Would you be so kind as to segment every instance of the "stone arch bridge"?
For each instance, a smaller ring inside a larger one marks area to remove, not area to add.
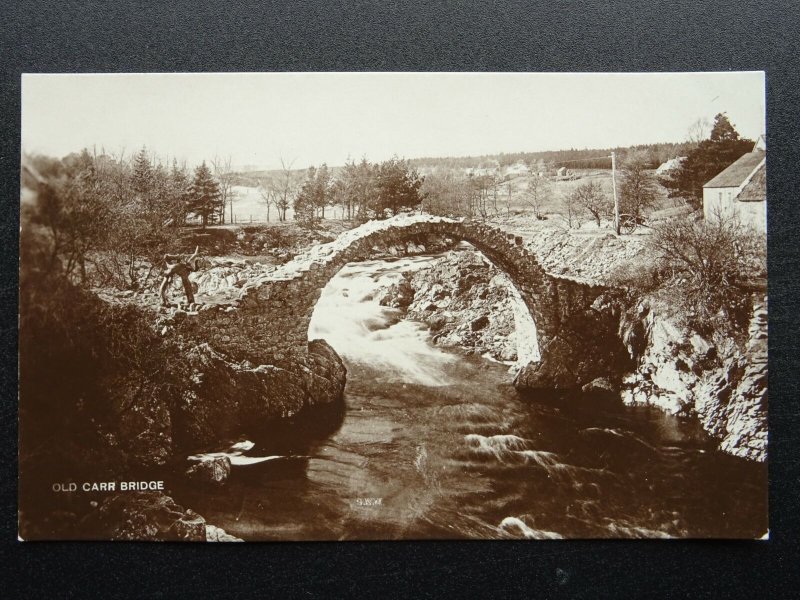
[[[307,360],[316,347],[308,339],[309,322],[324,285],[347,263],[364,261],[384,254],[387,248],[403,245],[411,253],[430,253],[430,247],[467,241],[506,274],[519,292],[535,323],[540,360],[529,364],[518,372],[515,381],[518,388],[572,388],[617,371],[614,365],[627,356],[616,334],[616,316],[608,299],[608,288],[546,273],[532,252],[526,249],[521,238],[482,223],[424,215],[401,215],[384,221],[372,221],[343,233],[333,242],[317,245],[287,263],[250,279],[226,301],[210,301],[195,315],[181,320],[175,327],[179,335],[208,343],[215,351],[238,363],[284,367],[299,362],[313,369],[313,361]]]

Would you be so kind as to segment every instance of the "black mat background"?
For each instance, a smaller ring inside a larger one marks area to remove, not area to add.
[[[705,596],[726,597],[796,594],[799,474],[797,349],[798,133],[800,17],[796,3],[771,1],[652,2],[642,9],[638,2],[404,1],[178,2],[14,2],[0,1],[0,116],[1,267],[0,376],[0,475],[0,538],[2,545],[0,596],[51,597],[341,597],[491,597]],[[771,541],[767,542],[663,541],[560,542],[280,543],[236,545],[21,543],[16,541],[16,370],[18,233],[19,77],[21,72],[369,70],[471,71],[675,71],[767,70],[769,160]]]

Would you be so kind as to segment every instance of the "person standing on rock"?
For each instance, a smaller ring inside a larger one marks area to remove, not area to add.
[[[189,273],[196,271],[198,268],[198,255],[199,247],[196,247],[194,252],[189,258],[184,258],[186,255],[170,254],[164,254],[164,261],[166,266],[162,273],[163,278],[159,290],[163,306],[169,307],[170,305],[167,295],[167,289],[176,274],[181,279],[189,306],[195,302],[191,283],[189,279]]]

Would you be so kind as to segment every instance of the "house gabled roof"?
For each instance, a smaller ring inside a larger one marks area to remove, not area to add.
[[[663,163],[656,169],[656,173],[660,174],[679,168],[681,164],[687,157],[683,156],[684,157],[676,157],[668,160]]]
[[[755,150],[742,156],[713,178],[702,187],[707,188],[725,188],[738,187],[744,184],[753,172],[766,157],[766,152],[759,150]]]
[[[746,202],[761,202],[766,200],[766,170],[765,163],[762,163],[739,194],[735,197],[737,201]]]

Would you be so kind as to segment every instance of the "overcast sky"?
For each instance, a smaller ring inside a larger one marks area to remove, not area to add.
[[[22,75],[22,151],[62,156],[85,147],[129,154],[144,146],[163,158],[176,157],[193,165],[217,155],[232,157],[234,165],[275,168],[282,158],[300,168],[325,162],[332,166],[343,164],[348,157],[381,160],[391,157],[460,156],[510,152],[624,146],[641,143],[683,141],[692,122],[725,111],[741,135],[754,139],[765,131],[764,73],[658,74],[549,74],[383,73]]]

